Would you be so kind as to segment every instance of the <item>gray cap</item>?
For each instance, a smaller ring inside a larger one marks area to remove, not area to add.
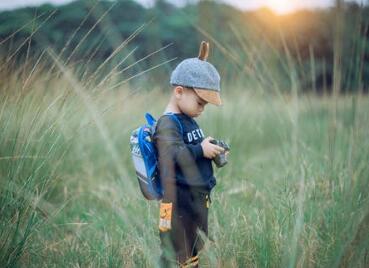
[[[217,105],[221,105],[220,94],[220,76],[218,72],[214,66],[206,61],[202,60],[198,58],[188,58],[179,63],[172,73],[170,80],[170,84],[174,86],[177,85],[194,88],[197,94],[202,98],[209,102]]]
[[[190,58],[184,60],[180,63],[178,65],[172,73],[171,76],[170,83],[173,85],[179,85],[197,88],[203,89],[207,89],[211,90],[220,91],[220,78],[219,74],[216,69],[213,65],[205,61],[201,60],[197,58]]]

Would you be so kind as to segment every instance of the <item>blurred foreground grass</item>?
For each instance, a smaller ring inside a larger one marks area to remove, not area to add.
[[[40,76],[23,89],[15,77],[10,77],[7,84],[2,84],[0,95],[0,267],[154,267],[160,253],[158,234],[158,203],[146,201],[140,193],[130,158],[129,145],[129,133],[143,121],[146,110],[157,117],[162,113],[168,97],[157,90],[132,89],[121,87],[115,90],[85,90],[60,78],[48,80]],[[223,108],[208,107],[198,120],[206,135],[224,139],[231,144],[230,164],[216,171],[218,184],[213,192],[209,223],[211,236],[214,242],[209,241],[199,264],[205,267],[369,267],[369,207],[368,199],[369,169],[369,97],[360,95],[335,98],[311,96],[292,98],[287,95],[274,96],[250,90],[238,90],[224,86],[226,94]]]

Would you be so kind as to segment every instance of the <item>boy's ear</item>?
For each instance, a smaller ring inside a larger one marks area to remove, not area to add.
[[[184,88],[181,86],[176,86],[174,89],[174,93],[176,98],[180,98],[182,95],[184,91]]]

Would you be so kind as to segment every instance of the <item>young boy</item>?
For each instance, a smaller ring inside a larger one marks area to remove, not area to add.
[[[172,94],[163,116],[158,120],[154,139],[158,152],[160,178],[164,191],[164,195],[160,205],[160,220],[159,225],[162,254],[160,260],[161,267],[198,267],[198,252],[204,246],[199,231],[208,234],[208,210],[210,203],[210,192],[217,182],[213,174],[212,159],[224,151],[222,147],[210,143],[211,137],[205,138],[203,132],[193,118],[200,116],[208,102],[217,105],[221,105],[220,92],[220,77],[215,67],[206,61],[208,53],[208,44],[202,41],[199,57],[187,59],[181,62],[172,73],[170,82],[173,87]]]

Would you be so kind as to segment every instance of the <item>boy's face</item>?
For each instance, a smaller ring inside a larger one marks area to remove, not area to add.
[[[188,88],[180,86],[175,87],[175,94],[178,106],[183,113],[191,117],[198,117],[202,113],[207,102],[199,97],[193,89]]]

